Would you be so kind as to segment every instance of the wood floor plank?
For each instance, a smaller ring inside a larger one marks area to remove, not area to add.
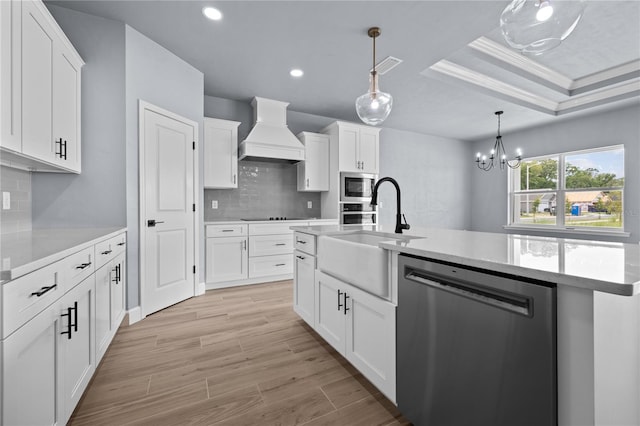
[[[70,425],[218,425],[377,425],[407,425],[395,407],[352,366],[292,311],[292,281],[271,283],[215,290],[160,311],[133,325],[121,326],[70,421]]]

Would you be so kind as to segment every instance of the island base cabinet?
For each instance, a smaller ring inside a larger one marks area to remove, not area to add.
[[[297,250],[294,253],[294,294],[293,309],[300,317],[312,327],[315,327],[314,289],[315,257]]]
[[[396,366],[395,345],[396,316],[395,305],[330,276],[316,269],[315,274],[315,330],[394,403],[396,398]]]

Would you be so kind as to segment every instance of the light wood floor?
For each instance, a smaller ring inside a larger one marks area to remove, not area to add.
[[[73,425],[118,425],[133,424],[166,425],[196,424],[255,425],[386,425],[409,424],[392,404],[292,311],[292,281],[281,282],[209,291],[205,295],[174,305],[131,326],[122,326],[99,366],[90,385],[69,422]]]

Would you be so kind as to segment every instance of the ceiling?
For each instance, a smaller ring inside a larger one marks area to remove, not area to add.
[[[367,90],[372,51],[371,39],[366,34],[369,27],[380,26],[381,34],[376,44],[378,62],[390,55],[404,61],[379,79],[381,88],[394,96],[393,111],[382,126],[464,140],[474,140],[494,134],[496,126],[494,111],[503,109],[502,133],[640,103],[640,70],[634,71],[640,63],[640,1],[588,1],[584,16],[574,32],[557,48],[536,57],[513,56],[526,59],[520,68],[507,60],[490,56],[474,47],[479,40],[508,56],[510,52],[499,31],[499,16],[510,1],[266,1],[134,1],[55,1],[45,2],[123,22],[155,41],[203,72],[206,95],[249,102],[252,97],[258,96],[290,102],[291,110],[356,122],[354,100]],[[557,113],[547,102],[575,102],[571,90],[563,91],[539,75],[529,75],[528,65],[538,65],[559,78],[574,82],[624,64],[632,69],[624,81],[613,79],[597,86],[628,84],[628,94]],[[496,90],[435,70],[443,59],[461,69],[473,69],[472,74],[481,79],[488,77],[504,90]],[[223,20],[215,22],[204,18],[201,11],[204,6],[215,6],[224,14]],[[545,108],[522,99],[507,90],[511,86],[534,94]],[[302,68],[306,74],[297,80],[289,76],[289,69]]]

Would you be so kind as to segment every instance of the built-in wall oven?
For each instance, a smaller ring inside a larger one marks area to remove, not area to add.
[[[344,203],[369,203],[373,193],[373,189],[378,176],[374,174],[354,173],[340,172],[340,201]]]
[[[340,224],[373,224],[377,223],[377,213],[374,206],[370,206],[370,201],[357,203],[340,203]]]

